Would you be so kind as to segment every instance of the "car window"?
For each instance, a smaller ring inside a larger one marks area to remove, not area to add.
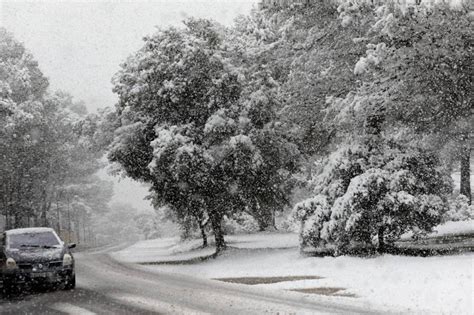
[[[60,245],[58,238],[51,232],[36,232],[34,233],[14,234],[8,235],[8,247],[17,249],[22,248],[47,247],[54,247]]]

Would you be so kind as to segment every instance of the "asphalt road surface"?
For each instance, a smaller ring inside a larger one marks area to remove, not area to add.
[[[259,291],[255,288],[249,289],[245,287],[209,280],[188,277],[181,275],[162,273],[149,273],[115,261],[103,253],[77,253],[76,258],[77,289],[70,291],[56,291],[30,292],[8,299],[0,297],[0,314],[164,314],[320,314],[331,313],[347,314],[370,313],[366,309],[322,302],[312,302],[293,296],[286,297],[279,292]]]

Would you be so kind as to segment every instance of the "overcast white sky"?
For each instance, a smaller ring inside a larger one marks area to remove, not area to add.
[[[249,13],[256,0],[177,0],[93,1],[22,1],[0,0],[1,24],[14,34],[16,38],[25,44],[39,62],[40,67],[49,79],[53,89],[61,89],[72,93],[76,98],[84,100],[91,111],[101,107],[114,105],[116,99],[111,90],[111,77],[117,72],[119,64],[130,54],[141,47],[143,37],[154,32],[156,26],[180,25],[182,20],[189,16],[212,18],[223,24],[231,24],[236,15]]]
[[[115,105],[116,98],[112,91],[111,78],[117,72],[119,65],[129,55],[141,47],[143,36],[153,33],[156,26],[162,27],[180,24],[182,20],[189,16],[210,18],[227,25],[231,24],[236,15],[249,13],[256,0],[165,0],[105,1],[101,0],[91,1],[22,1],[0,0],[0,24],[13,33],[16,39],[22,42],[38,61],[41,69],[49,79],[52,90],[60,89],[71,93],[75,98],[85,101],[89,111],[94,111],[98,108]],[[131,202],[138,207],[148,207],[148,203],[142,200],[146,189],[124,179],[116,188],[115,200]]]

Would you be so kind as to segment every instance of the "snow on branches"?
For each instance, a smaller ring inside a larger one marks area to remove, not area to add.
[[[361,243],[367,246],[377,245],[381,251],[386,243],[394,243],[404,232],[425,233],[430,232],[432,227],[440,223],[443,215],[447,210],[447,198],[451,188],[451,181],[449,175],[442,167],[434,154],[415,148],[407,148],[388,143],[376,150],[371,150],[363,145],[356,147],[342,147],[328,160],[322,173],[315,177],[315,196],[296,205],[294,209],[294,217],[302,222],[300,233],[303,245],[310,245],[318,248],[334,247],[342,253]]]

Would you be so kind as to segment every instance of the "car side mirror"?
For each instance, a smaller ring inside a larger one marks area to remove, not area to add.
[[[71,249],[76,248],[76,243],[70,243],[69,245],[68,243],[68,248]]]

